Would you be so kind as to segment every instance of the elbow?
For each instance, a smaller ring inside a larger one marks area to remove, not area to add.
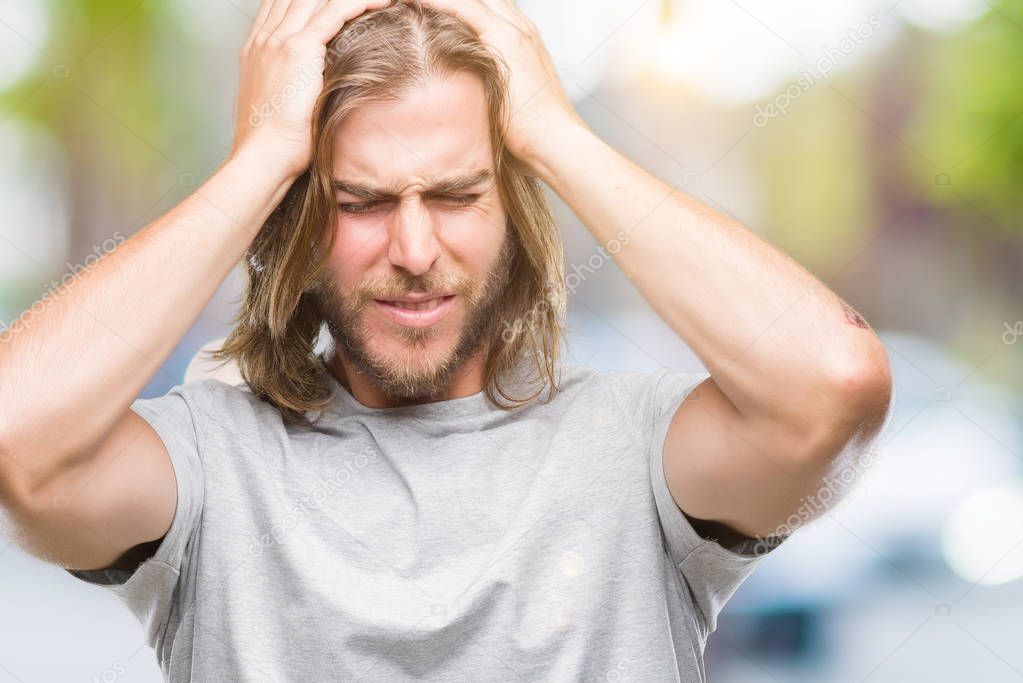
[[[10,514],[28,507],[28,501],[33,498],[31,487],[27,486],[19,471],[19,465],[12,455],[5,449],[4,442],[0,440],[0,509]]]
[[[12,448],[12,442],[0,434],[0,510],[15,518],[21,515],[34,515],[39,507],[40,501],[49,490],[46,481],[42,481],[37,473],[30,471],[26,466],[22,452],[16,448]]]
[[[860,430],[879,429],[894,400],[893,393],[894,384],[889,358],[885,347],[878,340],[868,351],[860,353],[855,361],[846,363],[835,376],[834,391],[839,401],[847,407],[846,420],[856,424]]]
[[[894,404],[894,384],[888,355],[883,345],[878,341],[869,351],[857,354],[856,358],[841,364],[829,374],[822,392],[825,398],[821,403],[817,424],[806,450],[813,459],[834,459],[849,446],[866,447],[879,436]]]

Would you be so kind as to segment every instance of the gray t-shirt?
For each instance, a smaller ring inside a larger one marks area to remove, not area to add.
[[[486,680],[605,681],[703,681],[703,648],[724,605],[764,555],[747,546],[730,549],[698,535],[669,494],[662,468],[662,447],[671,414],[707,374],[600,372],[583,365],[561,365],[561,389],[554,399],[508,412],[489,404],[484,394],[403,408],[375,409],[364,406],[334,380],[334,400],[315,429],[286,426],[277,410],[242,387],[210,379],[175,387],[162,397],[136,400],[131,407],[154,427],[168,449],[177,479],[178,503],[171,527],[154,555],[133,572],[68,570],[76,577],[106,587],[126,603],[142,624],[169,681]]]

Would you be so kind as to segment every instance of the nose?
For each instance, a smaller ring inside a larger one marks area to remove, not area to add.
[[[429,271],[440,255],[440,246],[437,240],[431,216],[418,195],[403,199],[393,215],[388,251],[388,258],[391,263],[406,270],[412,275],[417,276]]]

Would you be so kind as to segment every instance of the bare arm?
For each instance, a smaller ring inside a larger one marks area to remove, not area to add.
[[[508,149],[525,162],[571,207],[601,245],[618,244],[614,259],[655,310],[701,359],[712,375],[677,408],[664,445],[664,471],[675,502],[689,515],[750,537],[772,533],[799,507],[800,501],[820,487],[822,478],[865,447],[876,433],[889,403],[892,382],[884,345],[857,313],[802,266],[737,222],[665,184],[616,152],[591,132],[572,107],[536,26],[509,0],[426,0],[429,4],[463,15],[510,66],[511,116],[504,132]]]
[[[284,109],[255,128],[249,121],[250,111],[280,93],[299,67],[315,62],[344,22],[387,0],[295,0],[263,0],[252,34],[241,52],[242,79],[237,104],[238,119],[233,152],[217,172],[181,204],[139,232],[54,297],[27,329],[17,329],[0,347],[0,501],[7,533],[30,552],[64,564],[103,566],[137,545],[160,538],[170,526],[176,503],[175,480],[169,458],[158,435],[129,407],[143,387],[174,349],[309,160],[311,147],[311,111],[322,87],[312,87],[288,101]],[[76,492],[66,510],[49,505],[53,492]]]
[[[15,521],[20,528],[31,520],[33,531],[24,538],[26,550],[53,556],[63,551],[67,559],[112,558],[135,543],[158,537],[169,525],[176,498],[172,469],[159,439],[145,421],[128,409],[131,403],[175,347],[251,241],[256,231],[285,189],[282,181],[263,176],[254,161],[242,155],[231,159],[188,199],[128,240],[54,298],[28,329],[18,329],[0,349],[0,402],[4,415],[0,439],[0,468],[10,489],[2,494],[27,512]],[[53,495],[75,492],[79,481],[91,483],[73,497],[66,511],[46,505]],[[120,514],[126,523],[118,528],[101,519]],[[102,525],[91,539],[84,529]],[[83,541],[84,548],[74,549],[75,540]]]
[[[0,402],[5,417],[0,428],[5,458],[3,467],[28,484],[45,481],[72,458],[81,456],[105,437],[184,335],[249,244],[259,226],[284,191],[284,179],[267,176],[245,155],[229,159],[207,182],[175,208],[136,234],[57,294],[28,330],[17,329],[0,349]]]
[[[735,221],[658,180],[613,150],[586,128],[573,122],[551,135],[548,147],[537,147],[533,163],[541,176],[573,209],[602,245],[615,240],[621,245],[614,258],[651,305],[702,360],[712,375],[687,397],[674,416],[664,446],[664,472],[676,503],[692,518],[718,521],[747,536],[767,535],[780,527],[831,471],[841,466],[874,436],[887,407],[892,384],[884,345],[856,312],[794,260]]]

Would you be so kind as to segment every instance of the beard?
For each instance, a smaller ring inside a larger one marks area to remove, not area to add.
[[[313,302],[333,339],[335,348],[361,373],[371,380],[384,395],[394,401],[412,401],[437,398],[448,388],[454,372],[478,352],[487,350],[502,317],[516,243],[512,231],[508,229],[498,257],[481,285],[470,277],[435,273],[415,277],[402,270],[390,277],[366,282],[347,292],[341,291],[331,273],[324,273],[313,293]],[[412,327],[391,324],[401,349],[388,355],[372,351],[374,333],[365,325],[364,314],[368,306],[376,306],[375,300],[399,298],[413,292],[443,291],[456,294],[465,308],[465,319],[454,344],[438,358],[425,355],[428,345],[441,334],[436,325],[427,327]]]

